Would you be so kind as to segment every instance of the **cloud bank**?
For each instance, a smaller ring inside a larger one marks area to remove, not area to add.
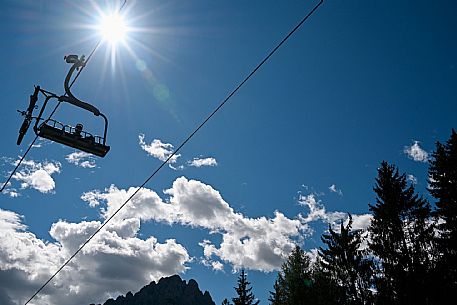
[[[347,220],[347,214],[342,212],[328,212],[315,194],[300,196],[298,202],[310,211],[305,217],[299,214],[293,219],[276,210],[271,217],[250,217],[235,211],[211,185],[184,177],[178,177],[169,188],[163,191],[162,197],[152,190],[144,187],[111,221],[56,278],[36,300],[34,304],[79,304],[100,303],[110,297],[133,290],[161,277],[185,272],[190,262],[195,261],[188,253],[187,249],[176,240],[170,239],[160,242],[153,236],[140,238],[139,232],[143,223],[151,221],[158,223],[179,225],[207,230],[209,235],[219,235],[218,243],[205,238],[198,243],[202,251],[199,261],[216,272],[223,272],[227,264],[234,270],[243,268],[268,272],[278,270],[297,243],[313,233],[309,225],[313,220],[334,224],[339,220]],[[91,207],[98,209],[100,220],[73,222],[60,220],[52,224],[49,233],[53,241],[43,241],[30,232],[19,214],[0,209],[0,281],[7,284],[0,289],[0,301],[4,304],[24,303],[79,246],[136,191],[136,187],[121,189],[113,185],[106,189],[89,191],[81,195],[81,199]],[[353,228],[366,230],[371,220],[371,214],[353,215]]]
[[[139,220],[120,220],[101,231],[68,266],[63,269],[59,274],[34,301],[33,304],[79,304],[100,303],[110,297],[129,290],[136,290],[152,280],[156,280],[163,276],[184,272],[190,258],[185,248],[172,239],[160,243],[153,237],[142,240],[136,236],[140,227]],[[29,231],[22,221],[21,216],[13,212],[0,209],[0,280],[2,284],[0,291],[0,298],[2,305],[23,304],[102,223],[97,221],[74,223],[59,221],[53,224],[49,232],[56,242],[44,242]]]
[[[221,261],[231,264],[235,270],[241,267],[264,271],[271,271],[279,269],[284,259],[294,247],[294,239],[308,232],[310,228],[299,218],[291,220],[276,210],[273,218],[262,217],[256,218],[250,218],[240,213],[235,212],[215,188],[196,180],[190,180],[184,177],[175,179],[171,188],[163,192],[170,197],[163,200],[153,191],[149,189],[142,189],[129,204],[128,208],[121,210],[118,217],[124,219],[139,219],[143,221],[153,221],[171,224],[175,224],[206,229],[213,234],[221,234],[222,241],[218,246],[205,239],[200,243],[205,259],[216,269],[221,269]],[[131,188],[124,190],[112,186],[103,192],[95,191],[85,193],[82,198],[92,206],[101,205],[101,213],[105,219],[112,215],[120,206],[137,188]]]

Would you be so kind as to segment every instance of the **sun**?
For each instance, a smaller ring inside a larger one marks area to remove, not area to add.
[[[110,15],[102,16],[101,21],[98,27],[98,30],[103,39],[113,45],[124,41],[125,40],[128,29],[122,16],[118,14],[114,14]]]

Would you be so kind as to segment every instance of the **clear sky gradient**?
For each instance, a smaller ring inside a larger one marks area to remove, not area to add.
[[[433,151],[435,141],[445,141],[457,124],[457,3],[453,1],[347,1],[328,0],[180,152],[180,156],[156,175],[133,206],[126,205],[124,214],[43,292],[35,304],[79,304],[104,301],[110,295],[137,291],[151,280],[177,273],[185,279],[195,278],[203,290],[209,290],[216,304],[235,295],[237,270],[245,265],[256,296],[266,305],[278,269],[295,241],[309,251],[321,246],[320,236],[328,224],[355,213],[361,228],[369,224],[368,204],[374,200],[372,188],[378,165],[383,160],[394,163],[414,181],[419,192],[425,193],[427,182],[427,155]],[[118,206],[130,188],[138,187],[163,160],[229,93],[298,22],[317,1],[128,1],[123,12],[131,30],[113,54],[107,42],[101,45],[73,88],[74,95],[98,107],[109,118],[108,143],[112,149],[104,159],[80,156],[71,148],[41,140],[0,198],[0,304],[22,304],[59,264]],[[1,1],[0,18],[1,97],[0,126],[2,131],[0,171],[4,181],[34,136],[31,128],[20,147],[15,144],[22,118],[15,110],[26,108],[34,84],[63,95],[63,81],[69,67],[62,58],[68,54],[88,54],[100,37],[94,28],[100,21],[100,12],[111,12],[120,1],[24,1]],[[72,126],[81,122],[91,132],[102,133],[102,120],[66,104],[59,109],[54,118]]]

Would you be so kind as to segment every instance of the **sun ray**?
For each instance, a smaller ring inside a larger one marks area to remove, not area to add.
[[[130,44],[135,44],[136,46],[137,47],[143,50],[157,58],[158,58],[163,61],[163,62],[172,63],[172,61],[164,55],[157,51],[151,48],[142,42],[134,38],[130,38],[129,41]]]

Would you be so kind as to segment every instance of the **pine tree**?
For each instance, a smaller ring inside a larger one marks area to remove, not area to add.
[[[286,297],[284,289],[284,281],[281,274],[279,272],[277,280],[276,279],[273,287],[274,291],[270,291],[270,295],[269,300],[271,305],[282,305],[286,303]]]
[[[319,251],[320,261],[324,274],[339,287],[340,296],[337,299],[338,304],[343,304],[360,305],[371,304],[373,299],[370,289],[372,285],[372,261],[366,258],[366,251],[360,249],[362,244],[361,230],[352,230],[352,217],[349,213],[349,223],[345,226],[341,221],[340,232],[335,232],[329,224],[329,234],[323,234],[321,239],[327,247],[326,249],[320,248]]]
[[[308,304],[319,305],[337,305],[344,304],[345,300],[345,295],[342,289],[332,277],[330,273],[325,268],[319,255],[318,254],[316,261],[313,265],[313,274],[312,301]]]
[[[437,284],[435,290],[439,296],[444,292],[449,296],[450,292],[457,298],[457,133],[453,128],[449,140],[444,144],[437,142],[436,149],[433,153],[430,163],[429,172],[429,192],[436,200],[436,216],[440,224],[438,225],[439,233],[437,240],[437,246],[439,254],[439,259],[437,267],[437,274],[435,279]]]
[[[259,300],[255,301],[256,300],[254,295],[252,292],[252,287],[250,287],[250,283],[247,279],[247,275],[245,272],[244,268],[243,268],[238,279],[238,285],[235,289],[237,293],[238,297],[234,298],[232,298],[234,305],[255,305],[259,304]]]
[[[300,305],[311,304],[313,280],[312,279],[312,271],[309,258],[299,246],[296,246],[286,261],[282,266],[281,270],[278,274],[278,277],[275,283],[275,291],[270,293],[270,303],[276,305]]]
[[[428,202],[416,194],[413,185],[408,186],[405,174],[400,175],[396,167],[383,161],[379,170],[374,190],[377,196],[375,205],[368,205],[373,214],[373,219],[369,229],[371,236],[370,248],[375,256],[379,259],[379,272],[382,276],[378,278],[377,286],[378,294],[377,298],[379,304],[426,304],[429,299],[427,285],[427,281],[431,267],[429,251],[432,243],[433,227],[430,223],[430,206]]]
[[[221,305],[231,305],[231,304],[227,298],[226,298],[222,301]]]

